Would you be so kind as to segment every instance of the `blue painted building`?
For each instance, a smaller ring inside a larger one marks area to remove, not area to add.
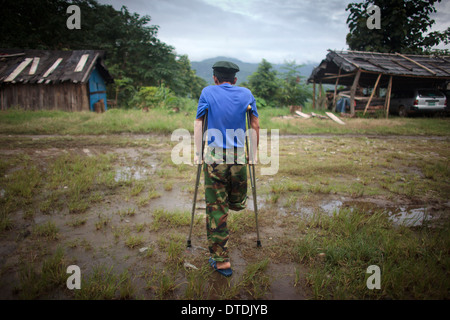
[[[102,76],[97,69],[94,69],[91,74],[89,78],[89,91],[90,97],[89,101],[90,105],[90,109],[91,111],[95,111],[94,105],[95,103],[103,100],[104,109],[106,112],[107,108],[107,104],[106,87],[105,79]]]
[[[38,110],[95,111],[100,112],[108,109],[106,88],[108,83],[113,83],[113,79],[103,63],[105,56],[104,51],[92,50],[58,51],[38,50],[4,49],[0,49],[0,104],[2,111],[15,106],[27,110]]]

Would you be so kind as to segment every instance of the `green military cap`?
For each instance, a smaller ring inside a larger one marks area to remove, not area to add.
[[[233,74],[239,71],[240,70],[238,66],[238,65],[228,61],[218,61],[213,65],[213,69],[223,73],[233,73]]]

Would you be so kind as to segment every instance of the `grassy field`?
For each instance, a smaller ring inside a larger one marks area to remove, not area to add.
[[[175,165],[171,160],[171,152],[176,143],[170,140],[171,129],[192,127],[193,114],[188,111],[174,114],[154,109],[150,112],[113,110],[104,114],[16,111],[0,113],[0,248],[0,299],[375,299],[449,299],[450,242],[449,217],[450,175],[449,118],[343,119],[347,123],[344,127],[329,120],[290,118],[286,110],[261,110],[262,128],[277,129],[290,136],[280,136],[280,166],[276,175],[261,175],[262,164],[257,166],[257,184],[260,230],[263,248],[256,248],[256,234],[251,197],[246,210],[231,213],[229,220],[231,235],[230,246],[234,275],[227,280],[211,270],[206,249],[204,186],[200,185],[191,250],[186,249],[196,167],[187,164]],[[66,286],[68,265],[79,265],[82,278],[81,290],[69,290]],[[368,289],[366,283],[370,275],[366,270],[372,264],[381,268],[381,289]]]
[[[192,108],[175,113],[171,110],[161,109],[150,109],[148,113],[137,110],[112,109],[102,114],[90,112],[71,113],[56,111],[42,111],[26,112],[14,110],[0,113],[0,134],[53,134],[76,135],[90,135],[128,133],[143,134],[147,133],[170,134],[176,129],[183,128],[193,131],[193,123],[196,112]],[[259,109],[261,127],[269,130],[274,129],[279,129],[281,134],[351,134],[374,135],[430,135],[449,136],[449,130],[450,118],[433,118],[425,117],[403,118],[392,116],[388,119],[382,118],[344,118],[345,126],[336,123],[330,120],[315,118],[306,120],[298,117],[291,116],[287,108],[278,109]],[[318,114],[324,115],[324,111],[314,111]]]

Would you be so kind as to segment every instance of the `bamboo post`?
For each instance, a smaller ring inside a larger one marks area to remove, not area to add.
[[[315,111],[316,101],[316,84],[314,80],[313,83],[313,102],[312,107]]]
[[[377,79],[374,87],[368,102],[367,103],[365,108],[364,111],[363,115],[365,115],[370,104],[377,89],[380,79],[382,75],[381,73],[380,73]]]
[[[390,101],[392,86],[392,74],[389,79],[389,82],[386,97],[385,101],[386,109],[386,120],[388,117],[389,113]]]
[[[355,111],[355,107],[354,105],[355,101],[355,97],[356,89],[358,85],[360,76],[361,74],[361,70],[358,70],[358,71],[355,77],[353,84],[351,88],[350,103],[350,110],[352,115],[354,115]]]
[[[336,80],[335,85],[333,100],[333,111],[335,111],[336,107],[336,101],[337,87],[338,85],[341,72],[341,68],[339,68],[338,76]]]

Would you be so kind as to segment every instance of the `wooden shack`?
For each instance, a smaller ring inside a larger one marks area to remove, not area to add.
[[[416,55],[350,51],[329,51],[326,57],[312,72],[308,80],[309,84],[313,82],[314,92],[313,106],[315,106],[315,85],[329,84],[334,86],[333,98],[335,107],[338,86],[346,86],[349,90],[341,95],[350,97],[350,113],[354,114],[356,110],[363,110],[365,114],[370,108],[379,109],[384,109],[388,117],[391,91],[414,87],[421,88],[428,88],[445,89],[450,80],[450,56]],[[382,96],[380,88],[384,88]]]
[[[18,108],[28,110],[95,111],[95,105],[98,111],[107,110],[106,85],[114,81],[103,63],[105,56],[104,51],[90,50],[58,51],[38,50],[0,49],[0,102],[1,110],[6,110],[12,108]]]

